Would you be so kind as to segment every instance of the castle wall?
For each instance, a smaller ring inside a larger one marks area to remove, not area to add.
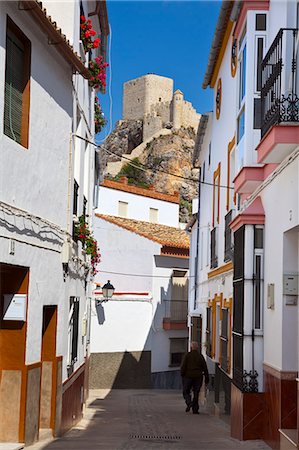
[[[184,101],[183,103],[182,112],[182,119],[181,126],[187,128],[190,126],[194,128],[196,132],[197,130],[200,118],[200,114],[197,113],[195,109],[192,105],[191,102]]]
[[[155,134],[157,132],[163,128],[162,118],[160,116],[154,115],[148,115],[144,117],[143,130],[143,141],[145,141]]]

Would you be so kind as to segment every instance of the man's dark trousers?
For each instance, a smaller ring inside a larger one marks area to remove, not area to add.
[[[197,378],[193,378],[183,377],[183,396],[185,400],[187,406],[192,406],[192,409],[193,413],[197,413],[199,409],[199,406],[198,401],[200,389],[202,385],[203,379],[203,377]],[[193,391],[193,399],[192,401],[191,394],[191,388]]]

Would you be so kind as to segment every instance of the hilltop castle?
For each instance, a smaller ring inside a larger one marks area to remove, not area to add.
[[[153,74],[149,74],[124,83],[123,94],[123,120],[143,120],[143,142],[164,128],[173,128],[175,129],[192,127],[196,133],[200,117],[190,102],[185,101],[183,93],[179,90],[173,91],[173,80],[169,78],[164,77]]]

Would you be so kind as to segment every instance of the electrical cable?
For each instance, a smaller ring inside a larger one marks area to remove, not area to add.
[[[198,179],[196,179],[185,177],[180,175],[165,171],[162,169],[157,169],[156,171],[148,167],[141,163],[140,162],[141,166],[138,166],[133,163],[132,163],[131,159],[124,156],[123,155],[121,156],[114,152],[110,151],[103,147],[98,145],[91,141],[81,136],[75,134],[74,136],[80,139],[85,141],[94,146],[105,151],[106,152],[119,158],[127,160],[129,165],[133,167],[142,171],[149,171],[153,173],[157,171],[178,178],[194,183],[198,183]],[[224,185],[217,185],[217,187],[222,188],[229,189],[233,189],[235,188],[230,186]],[[210,183],[205,181],[201,181],[201,184],[212,186],[215,187],[214,183]]]
[[[125,273],[110,271],[100,270],[99,273],[104,273],[116,275],[127,276],[139,277],[152,278],[166,278],[168,279],[172,277],[170,276],[149,275],[143,274],[139,274]],[[190,278],[196,277],[193,275],[189,275],[181,278],[191,279]],[[186,271],[188,270],[187,268]]]

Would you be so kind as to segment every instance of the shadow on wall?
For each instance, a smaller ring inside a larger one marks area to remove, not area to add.
[[[126,352],[97,353],[91,355],[90,368],[90,383],[89,385],[91,389],[133,389],[131,388],[142,389],[151,388],[151,352],[143,350],[138,352]]]
[[[98,322],[99,325],[103,325],[105,321],[105,312],[103,307],[101,303],[97,303],[99,304],[96,304],[96,310]]]

